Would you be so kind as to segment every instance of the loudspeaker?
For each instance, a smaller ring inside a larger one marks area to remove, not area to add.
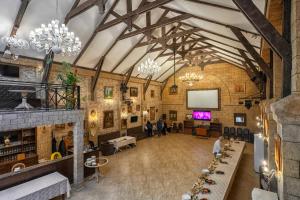
[[[245,100],[245,103],[244,104],[247,109],[250,109],[252,106],[252,100]]]

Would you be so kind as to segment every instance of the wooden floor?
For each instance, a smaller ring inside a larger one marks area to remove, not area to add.
[[[138,141],[136,148],[125,150],[109,157],[109,164],[104,170],[105,177],[101,179],[99,185],[93,180],[85,182],[85,187],[79,192],[72,192],[72,200],[81,199],[90,200],[94,199],[101,200],[180,200],[183,193],[189,191],[196,180],[202,169],[207,167],[212,158],[212,147],[215,139],[200,139],[191,135],[175,134],[171,134],[167,136],[157,137]],[[233,185],[233,189],[229,198],[230,200],[241,199],[250,199],[250,193],[253,187],[257,185],[257,177],[252,168],[253,164],[253,145],[247,144],[246,152],[241,162],[241,166],[237,173],[237,178]]]

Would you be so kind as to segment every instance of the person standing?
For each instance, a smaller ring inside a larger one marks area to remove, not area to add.
[[[153,127],[149,120],[148,120],[146,124],[147,131],[147,135],[148,137],[152,137],[153,133],[152,135],[153,129]]]
[[[162,119],[159,119],[157,122],[157,126],[158,136],[160,137],[162,133],[163,128],[163,124]]]
[[[213,153],[216,158],[216,155],[219,153],[221,153],[222,148],[221,144],[223,139],[223,136],[220,136],[215,142],[213,148]]]

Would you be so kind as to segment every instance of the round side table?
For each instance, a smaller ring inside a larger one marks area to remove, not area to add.
[[[99,183],[99,177],[103,177],[103,173],[102,175],[100,168],[108,164],[108,159],[106,158],[97,158],[96,161],[96,165],[88,165],[87,162],[84,163],[85,167],[90,168],[95,168],[95,173],[92,178],[96,178],[97,183]]]

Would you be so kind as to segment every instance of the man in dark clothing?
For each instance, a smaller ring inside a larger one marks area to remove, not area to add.
[[[158,136],[160,137],[162,133],[164,125],[163,124],[162,119],[159,119],[157,122],[157,126]]]
[[[152,137],[152,132],[153,128],[151,123],[149,122],[151,121],[147,121],[146,125],[147,131],[147,135],[148,137]]]
[[[163,125],[163,130],[162,131],[163,135],[166,135],[167,133],[167,124],[164,120]]]

